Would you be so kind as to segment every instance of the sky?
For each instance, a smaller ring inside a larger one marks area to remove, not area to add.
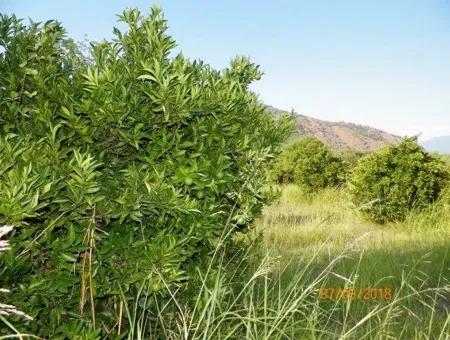
[[[367,0],[251,1],[221,0],[173,1],[75,0],[71,1],[53,0],[0,0],[0,13],[12,14],[37,21],[56,19],[62,22],[70,36],[78,40],[93,40],[112,39],[112,27],[117,25],[117,16],[127,7],[137,7],[146,14],[153,3],[161,6],[169,23],[169,32],[177,42],[178,48],[189,58],[200,59],[216,68],[225,68],[236,54],[248,56],[265,71],[263,78],[251,86],[264,102],[273,106],[325,120],[352,122],[370,126],[403,136],[420,134],[422,140],[441,135],[450,135],[450,0]]]

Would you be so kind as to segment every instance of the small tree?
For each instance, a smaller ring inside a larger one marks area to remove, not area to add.
[[[249,226],[268,198],[264,191],[268,162],[291,130],[287,119],[274,120],[255,94],[249,90],[250,84],[261,77],[260,69],[246,58],[236,58],[225,70],[216,70],[200,61],[193,61],[174,53],[175,42],[167,32],[167,23],[160,9],[154,7],[147,18],[137,10],[126,10],[119,18],[128,27],[124,31],[114,28],[115,40],[93,44],[88,56],[82,56],[59,22],[33,23],[27,25],[13,16],[0,15],[0,223],[15,225],[13,256],[0,256],[0,285],[11,287],[17,307],[25,306],[37,323],[23,326],[44,338],[71,338],[81,322],[93,330],[110,329],[124,320],[116,304],[122,294],[136,298],[143,281],[148,282],[146,293],[168,296],[167,288],[184,286],[197,272],[196,267],[208,262],[222,236]]]
[[[360,160],[358,165],[354,170],[350,182],[350,190],[353,202],[362,208],[363,213],[372,221],[383,223],[390,221],[402,221],[411,209],[423,209],[436,200],[442,190],[447,184],[449,177],[449,170],[445,163],[438,157],[428,153],[418,144],[416,138],[405,138],[401,143],[389,146]]]
[[[343,183],[345,179],[346,169],[346,163],[341,159],[333,154],[333,152],[323,143],[319,140],[313,137],[306,137],[298,141],[285,147],[280,156],[273,164],[272,175],[272,179],[280,184],[287,183],[294,183],[298,185],[307,192],[313,192],[326,187],[337,186]]]

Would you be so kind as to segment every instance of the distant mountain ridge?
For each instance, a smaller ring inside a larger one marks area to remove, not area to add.
[[[326,121],[299,114],[295,114],[295,118],[297,126],[295,137],[309,136],[313,136],[321,140],[326,144],[337,149],[361,151],[372,151],[387,145],[396,143],[400,141],[401,137],[386,132],[381,130],[366,126],[344,122],[336,122]],[[277,118],[285,111],[267,105],[267,109]]]
[[[432,138],[423,142],[422,141],[422,145],[426,150],[430,151],[433,151],[448,154],[450,154],[450,136],[442,136],[438,137]]]

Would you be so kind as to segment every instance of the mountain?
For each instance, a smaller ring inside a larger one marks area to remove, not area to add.
[[[346,149],[358,151],[372,151],[389,144],[397,143],[401,137],[370,127],[346,122],[333,122],[321,120],[304,115],[296,114],[295,118],[297,125],[295,137],[309,136],[313,136],[321,140],[326,144],[337,149]],[[281,114],[287,112],[267,105],[267,109],[276,117],[279,117]]]
[[[450,154],[450,136],[443,136],[439,137],[436,137],[423,142],[422,141],[422,146],[429,151],[434,151],[447,154]]]

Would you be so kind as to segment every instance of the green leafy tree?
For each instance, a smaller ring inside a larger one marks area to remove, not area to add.
[[[340,158],[334,155],[332,151],[323,143],[319,140],[313,137],[306,137],[285,147],[280,155],[272,165],[271,175],[273,180],[279,184],[288,183],[294,183],[298,185],[307,192],[313,192],[326,187],[339,186],[345,181],[346,169],[346,163]]]
[[[147,292],[164,295],[168,286],[182,286],[209,257],[219,237],[230,230],[243,230],[253,221],[265,201],[266,164],[292,129],[291,121],[282,118],[275,123],[255,94],[248,89],[250,83],[261,76],[259,69],[246,58],[236,58],[226,70],[218,71],[199,61],[190,61],[180,54],[172,56],[175,42],[167,33],[167,24],[159,8],[152,8],[149,17],[143,17],[138,10],[126,10],[120,18],[129,28],[124,32],[114,28],[115,40],[92,45],[92,55],[82,55],[58,22],[24,24],[13,16],[0,16],[0,166],[0,223],[16,225],[11,241],[14,249],[0,259],[0,284],[13,288],[15,304],[26,309],[37,322],[28,322],[26,330],[51,338],[70,338],[80,329],[90,329],[91,335],[126,323],[119,311],[120,295],[137,296],[138,283],[148,282]]]
[[[416,138],[406,138],[398,144],[391,145],[377,152],[368,155],[360,160],[351,177],[350,184],[350,190],[354,204],[361,207],[362,212],[371,220],[381,223],[392,221],[402,221],[413,208],[419,210],[428,206],[436,200],[441,192],[446,186],[450,177],[448,167],[439,157],[425,152],[417,142]]]

